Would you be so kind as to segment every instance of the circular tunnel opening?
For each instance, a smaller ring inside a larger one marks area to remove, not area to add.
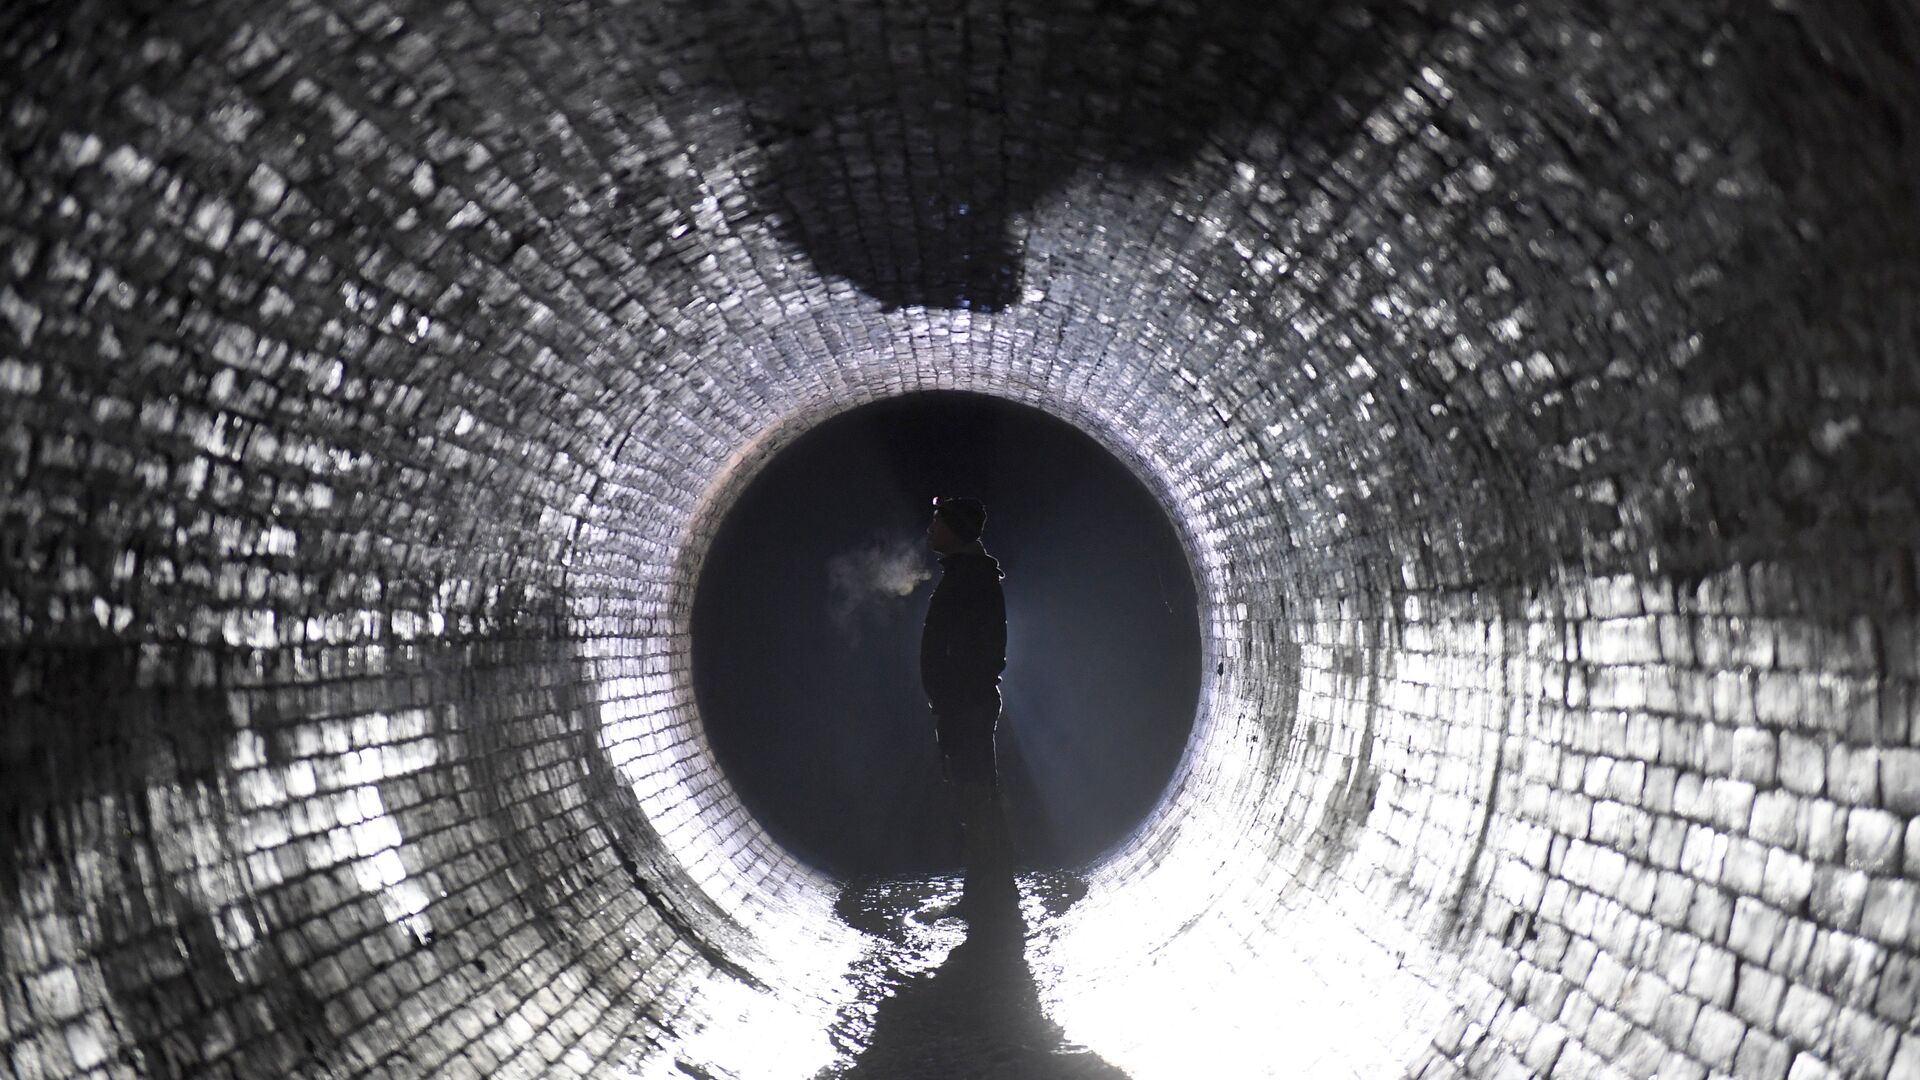
[[[715,757],[746,805],[777,841],[819,869],[845,876],[935,871],[959,864],[959,841],[917,667],[921,624],[941,567],[922,536],[933,495],[971,495],[989,508],[984,545],[1002,564],[1008,615],[1008,665],[1002,681],[1005,709],[996,740],[1001,782],[1022,859],[1035,866],[1087,863],[1125,838],[1155,806],[1175,772],[1191,731],[1200,685],[1200,640],[1194,580],[1179,534],[1159,501],[1123,463],[1078,428],[1034,408],[982,395],[933,391],[882,400],[837,416],[800,436],[753,477],[720,523],[697,584],[692,615],[692,670],[697,701]]]

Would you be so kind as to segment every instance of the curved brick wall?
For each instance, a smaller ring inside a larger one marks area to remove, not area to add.
[[[832,1058],[824,1034],[861,941],[832,916],[834,889],[771,845],[712,768],[687,689],[687,609],[704,542],[738,484],[786,440],[838,409],[917,388],[971,388],[1035,404],[1086,428],[1139,470],[1182,524],[1200,580],[1208,674],[1190,753],[1166,802],[1028,955],[1062,1026],[1134,1075],[1435,1076],[1918,1077],[1920,770],[1915,728],[1920,371],[1920,20],[1896,0],[1799,4],[988,5],[325,2],[9,5],[0,15],[0,622],[6,856],[0,868],[0,1058],[15,1075],[805,1075]]]

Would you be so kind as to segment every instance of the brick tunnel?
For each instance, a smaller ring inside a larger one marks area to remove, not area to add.
[[[716,768],[689,685],[689,600],[717,522],[755,471],[807,429],[860,404],[925,390],[970,390],[1037,407],[1097,438],[1159,497],[1185,544],[1200,601],[1203,683],[1190,743],[1159,807],[1085,874],[1085,895],[1023,946],[1050,1024],[1129,1076],[1920,1078],[1920,625],[1920,190],[1920,14],[1905,0],[1626,3],[761,0],[139,3],[10,3],[0,14],[0,658],[6,715],[0,749],[0,1067],[13,1077],[841,1076],[867,935],[834,914],[839,884],[776,845]]]

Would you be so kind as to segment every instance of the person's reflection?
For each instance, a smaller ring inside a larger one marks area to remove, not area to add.
[[[836,909],[843,921],[882,939],[862,971],[863,999],[844,1016],[839,1032],[843,1048],[855,1055],[850,1065],[822,1074],[835,1080],[941,1080],[986,1077],[1026,1080],[1127,1080],[1125,1074],[1087,1050],[1066,1044],[1063,1031],[1045,1016],[1024,952],[1025,927],[1017,894],[994,896],[969,923],[966,937],[933,972],[909,974],[927,928],[915,920],[940,909],[938,882],[894,882],[847,886]],[[1065,875],[1032,875],[1026,880],[1045,917],[1056,917],[1084,894],[1084,884]],[[871,1028],[858,1020],[871,1013]]]

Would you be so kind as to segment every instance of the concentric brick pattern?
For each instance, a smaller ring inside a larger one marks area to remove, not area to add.
[[[1382,1039],[1306,1031],[1260,1059],[1278,1075],[1920,1077],[1920,762],[1916,483],[1920,469],[1920,20],[1909,3],[980,3],[285,2],[8,4],[0,18],[0,665],[5,681],[0,1060],[16,1076],[776,1075],[748,1047],[821,1038],[858,940],[831,917],[833,888],[778,849],[740,807],[707,754],[687,681],[690,591],[715,520],[757,465],[811,423],[868,399],[928,388],[971,388],[1038,405],[1085,427],[1141,473],[1181,525],[1200,581],[1208,673],[1192,748],[1163,807],[1093,874],[1093,892],[1040,958],[1060,998],[1176,991],[1183,971],[1224,1001],[1263,972],[1299,969],[1303,1000],[1359,971]],[[1204,1010],[1148,1035],[1176,1043],[1207,1024]]]

